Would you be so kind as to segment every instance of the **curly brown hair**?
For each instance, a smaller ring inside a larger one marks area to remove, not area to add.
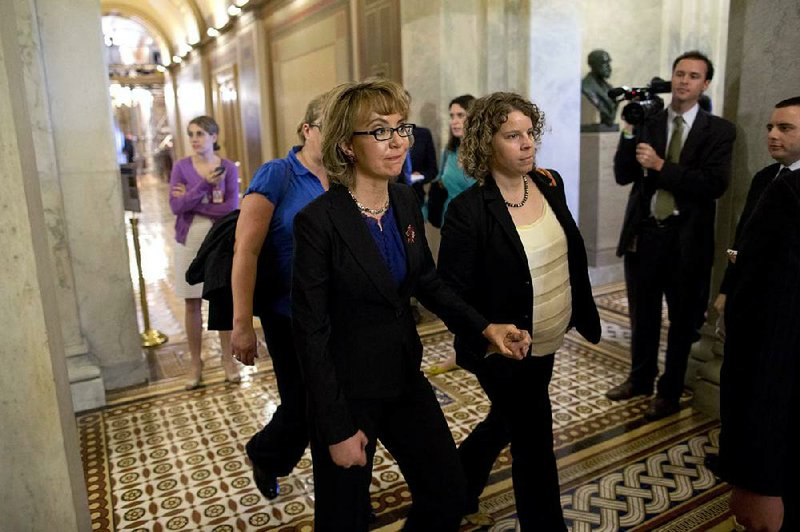
[[[409,110],[409,100],[402,86],[392,80],[372,78],[361,82],[350,82],[337,86],[329,93],[322,119],[322,154],[323,164],[331,181],[345,186],[351,186],[355,171],[355,162],[346,156],[340,146],[351,142],[356,125],[373,111],[381,115],[399,114],[407,118]],[[408,140],[413,143],[413,137]]]
[[[514,111],[519,111],[530,118],[532,122],[534,141],[538,144],[541,140],[545,122],[544,115],[537,105],[516,93],[496,92],[473,101],[465,126],[465,130],[459,150],[459,159],[466,174],[475,179],[482,185],[486,179],[491,174],[490,163],[493,153],[492,148],[492,140],[494,135],[508,119],[508,115]]]

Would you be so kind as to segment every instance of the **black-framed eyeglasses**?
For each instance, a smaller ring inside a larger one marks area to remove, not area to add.
[[[311,128],[315,128],[315,127],[321,130],[321,124],[319,123],[308,123],[308,126]]]
[[[371,135],[378,141],[386,141],[391,139],[395,131],[401,137],[408,137],[413,135],[415,127],[415,124],[403,124],[395,128],[385,127],[379,127],[370,131],[359,131],[353,132],[353,135]]]

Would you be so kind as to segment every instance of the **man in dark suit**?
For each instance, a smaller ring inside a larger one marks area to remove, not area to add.
[[[434,180],[438,174],[438,168],[436,158],[436,153],[431,133],[429,129],[417,125],[414,130],[414,142],[410,150],[411,169],[410,184],[416,193],[421,206],[425,200],[425,194],[424,185]]]
[[[736,227],[734,242],[729,253],[729,263],[719,290],[719,294],[714,304],[717,311],[722,315],[726,302],[726,296],[737,277],[735,259],[743,229],[765,189],[779,173],[786,173],[800,169],[800,97],[793,97],[777,103],[767,126],[767,137],[769,153],[776,162],[767,166],[753,176],[745,204]]]
[[[768,125],[768,145],[770,154],[777,162],[755,175],[742,217],[736,235],[737,258],[726,273],[727,302],[725,308],[725,321],[728,329],[721,375],[721,405],[720,474],[733,488],[729,506],[739,522],[749,530],[800,530],[800,490],[795,482],[800,463],[794,448],[793,428],[800,424],[800,407],[797,394],[800,353],[800,96],[779,102]]]
[[[615,178],[620,185],[633,184],[626,210],[618,251],[624,260],[632,332],[631,347],[632,364],[628,380],[607,392],[607,398],[616,401],[651,394],[658,371],[658,354],[661,325],[662,296],[666,296],[670,322],[664,373],[658,381],[657,394],[644,415],[649,421],[677,413],[695,326],[697,295],[707,283],[713,259],[716,199],[724,193],[729,183],[735,130],[732,124],[699,108],[698,101],[713,77],[713,64],[701,52],[691,51],[681,55],[673,62],[672,85],[672,100],[668,108],[647,119],[635,132],[626,123],[615,157]]]

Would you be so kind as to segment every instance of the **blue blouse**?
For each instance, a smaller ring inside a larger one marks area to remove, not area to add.
[[[275,268],[280,285],[279,294],[275,300],[266,302],[266,306],[273,311],[286,316],[291,316],[290,290],[291,284],[291,272],[293,249],[293,223],[295,215],[312,200],[324,193],[324,189],[317,176],[304,167],[295,154],[302,148],[297,146],[290,150],[286,158],[270,161],[261,166],[254,176],[245,194],[257,193],[266,197],[275,207],[264,246],[268,259],[267,264]]]
[[[388,210],[382,215],[379,226],[378,220],[368,216],[362,216],[393,279],[399,287],[405,279],[407,273],[405,248],[403,243],[401,234],[395,219],[391,205]]]

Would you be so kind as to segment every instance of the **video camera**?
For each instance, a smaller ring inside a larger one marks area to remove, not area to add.
[[[632,88],[625,86],[610,89],[608,92],[608,97],[617,102],[627,100],[631,102],[623,108],[621,115],[624,120],[630,124],[637,126],[641,124],[650,116],[664,109],[664,101],[657,94],[671,92],[671,83],[655,76],[646,87],[640,87]]]

